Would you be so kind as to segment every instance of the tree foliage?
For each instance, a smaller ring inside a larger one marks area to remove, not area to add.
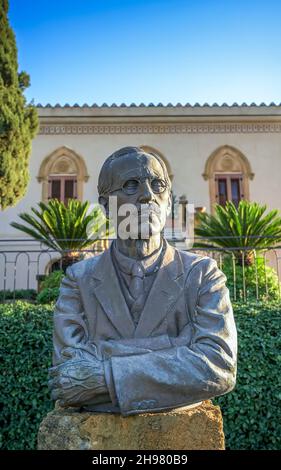
[[[254,202],[244,201],[239,202],[238,208],[231,202],[227,202],[225,207],[216,204],[214,215],[203,213],[198,213],[198,225],[195,229],[195,233],[197,237],[202,237],[200,242],[196,243],[196,246],[211,248],[215,249],[219,247],[227,251],[233,252],[240,264],[242,259],[247,264],[252,264],[254,260],[254,252],[265,250],[281,241],[281,219],[278,210],[272,210],[266,214],[267,207]]]
[[[37,240],[42,242],[51,249],[60,251],[65,250],[80,250],[92,245],[94,241],[98,240],[98,235],[104,234],[106,219],[98,204],[89,213],[89,201],[82,202],[75,199],[69,199],[67,205],[56,199],[52,199],[47,203],[42,202],[38,203],[40,211],[32,207],[31,210],[36,217],[28,213],[20,213],[19,216],[27,225],[20,224],[12,221],[11,226],[20,230]]]
[[[93,209],[89,212],[89,201],[82,202],[74,199],[69,199],[67,205],[56,199],[51,199],[47,204],[42,202],[38,203],[39,210],[32,207],[31,210],[34,215],[27,213],[20,213],[19,218],[26,223],[22,224],[12,221],[11,226],[25,233],[34,239],[40,241],[46,246],[52,250],[60,252],[62,256],[62,269],[65,269],[70,264],[79,259],[82,255],[81,251],[91,247],[97,241],[102,238],[111,234],[112,232],[108,226],[108,222],[104,214],[99,205],[95,205]]]
[[[9,24],[8,17],[8,0],[0,0],[0,208],[3,210],[10,206],[14,205],[25,195],[29,179],[29,158],[31,151],[31,142],[37,131],[38,127],[38,117],[36,108],[32,105],[27,103],[23,93],[30,83],[28,74],[25,72],[18,73],[17,48],[14,34]]]

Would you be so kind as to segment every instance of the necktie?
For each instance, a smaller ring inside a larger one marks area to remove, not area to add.
[[[144,285],[144,272],[142,267],[140,263],[136,261],[132,267],[131,276],[131,280],[129,288],[131,296],[133,297],[134,301],[131,307],[131,312],[133,319],[136,325],[138,323],[139,317],[144,305],[145,300]]]

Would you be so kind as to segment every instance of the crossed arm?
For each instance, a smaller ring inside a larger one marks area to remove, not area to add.
[[[224,276],[218,269],[215,262],[211,261],[204,264],[197,302],[192,318],[192,338],[190,338],[190,325],[187,332],[183,330],[177,338],[170,338],[166,335],[140,339],[107,341],[100,348],[105,354],[101,357],[95,345],[89,342],[86,325],[84,320],[79,290],[71,270],[68,271],[61,288],[61,295],[56,307],[54,335],[55,357],[55,366],[50,371],[51,378],[50,383],[53,399],[59,399],[61,405],[76,406],[112,402],[116,405],[117,399],[122,413],[126,415],[141,411],[143,401],[147,402],[151,408],[156,410],[176,406],[181,406],[225,393],[234,387],[236,372],[236,331]]]
[[[97,345],[89,341],[88,329],[85,321],[80,292],[71,268],[68,268],[62,281],[59,298],[56,304],[54,315],[54,326],[53,341],[54,347],[53,362],[54,366],[49,369],[49,386],[53,400],[59,400],[60,406],[73,406],[92,405],[111,402],[117,405],[117,399],[115,391],[110,359],[113,355],[126,357],[130,355],[143,354],[171,346],[168,336],[164,335],[153,338],[131,339],[124,339],[101,341]]]

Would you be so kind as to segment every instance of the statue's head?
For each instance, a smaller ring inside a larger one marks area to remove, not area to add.
[[[156,155],[148,153],[137,147],[126,147],[117,151],[107,158],[102,167],[99,177],[98,183],[99,201],[104,207],[108,215],[109,208],[109,198],[115,195],[117,203],[117,209],[118,213],[117,220],[118,227],[121,228],[128,219],[128,212],[133,226],[137,218],[137,235],[132,227],[131,233],[136,234],[129,238],[148,238],[148,236],[162,232],[171,206],[171,182],[164,161]],[[134,207],[134,211],[131,212],[128,204]]]

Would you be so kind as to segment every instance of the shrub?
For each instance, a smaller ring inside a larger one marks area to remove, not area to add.
[[[28,300],[35,300],[37,295],[37,294],[36,290],[32,289],[21,289],[19,290],[12,291],[8,290],[3,291],[5,290],[0,291],[0,302],[6,300],[11,300],[15,298],[17,300],[21,299]]]
[[[62,278],[64,277],[64,273],[63,270],[56,270],[49,275],[45,278],[41,285],[42,289],[41,290],[38,294],[36,299],[38,304],[45,304],[56,301],[58,299],[59,295],[59,290]]]
[[[75,199],[68,199],[66,204],[62,201],[55,199],[50,199],[47,203],[41,202],[38,203],[38,208],[31,207],[30,213],[21,213],[17,216],[26,224],[15,222],[10,223],[13,227],[41,242],[48,247],[61,253],[62,257],[61,261],[63,269],[77,261],[82,259],[87,249],[91,250],[95,242],[104,237],[113,234],[113,230],[99,205],[95,204],[93,208],[90,208],[90,201],[83,202]]]
[[[224,428],[227,448],[234,449],[266,449],[270,450],[281,449],[280,418],[281,392],[281,321],[280,304],[258,304],[253,302],[246,304],[238,304],[234,306],[239,342],[237,386],[231,393],[215,399],[214,401],[221,406],[224,422]]]
[[[57,300],[59,296],[59,288],[57,287],[53,288],[46,288],[41,291],[37,296],[37,300],[36,298],[38,304],[47,304],[53,302]]]
[[[42,289],[51,288],[59,288],[61,283],[62,278],[64,277],[64,273],[63,270],[56,270],[47,276],[41,284]]]
[[[247,264],[251,265],[254,261],[254,253],[263,251],[281,241],[281,218],[278,209],[272,210],[267,213],[267,206],[258,203],[241,200],[237,208],[232,202],[228,201],[224,207],[216,203],[214,210],[214,214],[200,213],[197,214],[197,227],[195,227],[195,236],[203,238],[196,243],[196,247],[207,247],[215,249],[219,247],[230,253],[232,250],[238,264],[242,264],[243,260]]]
[[[52,308],[48,306],[39,306],[19,301],[14,304],[0,304],[0,313],[1,348],[0,353],[0,387],[1,391],[0,416],[0,447],[7,449],[29,449],[36,448],[36,439],[39,423],[53,406],[47,386],[47,371],[51,364],[52,336]]]
[[[230,257],[226,256],[223,261],[222,270],[227,277],[227,285],[230,291],[231,296],[234,297],[234,291],[236,286],[236,299],[244,299],[243,290],[243,277],[245,281],[245,290],[247,299],[256,298],[266,300],[267,297],[276,300],[280,298],[281,288],[277,273],[274,269],[267,265],[265,263],[263,258],[257,258],[255,264],[251,265],[244,265],[244,275],[243,272],[243,267],[237,264],[235,266],[235,277],[234,272],[233,263]]]
[[[250,302],[246,304],[234,304],[234,309],[238,331],[239,344],[238,365],[238,375],[236,388],[230,393],[214,400],[222,408],[227,449],[281,449],[280,423],[281,381],[280,369],[281,361],[281,336],[280,305],[276,304]],[[36,449],[36,437],[41,420],[53,406],[47,387],[47,370],[51,364],[52,340],[52,306],[31,305],[21,301],[14,304],[0,304],[0,329],[2,333],[2,348],[0,354],[0,385],[1,391],[0,428],[2,432],[2,447],[6,449]]]

